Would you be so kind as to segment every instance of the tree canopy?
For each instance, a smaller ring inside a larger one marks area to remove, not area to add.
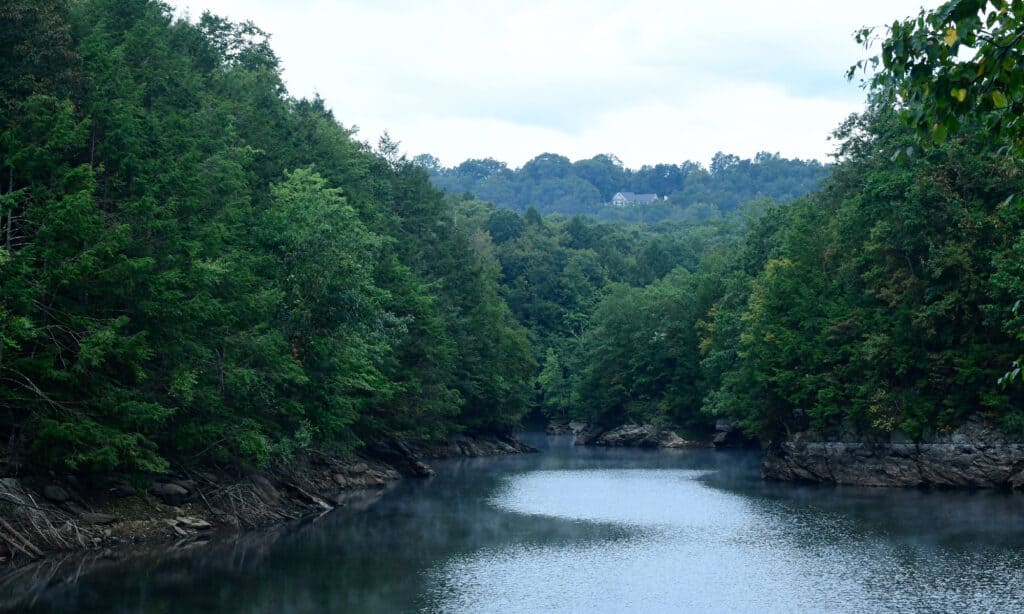
[[[786,159],[776,154],[762,152],[750,160],[718,152],[708,169],[694,162],[645,166],[637,170],[627,169],[614,155],[604,154],[573,162],[558,154],[542,153],[515,170],[494,159],[468,160],[452,168],[445,168],[431,155],[419,155],[413,160],[427,170],[437,188],[452,194],[470,193],[483,200],[521,212],[534,205],[543,214],[586,215],[609,221],[652,223],[663,221],[700,221],[729,214],[751,200],[769,198],[779,203],[788,202],[817,188],[828,173],[828,166],[813,160]],[[663,198],[654,203],[621,207],[607,206],[619,191],[656,194]]]

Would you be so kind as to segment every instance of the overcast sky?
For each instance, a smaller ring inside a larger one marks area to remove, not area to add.
[[[288,89],[294,96],[320,95],[345,126],[359,126],[359,138],[374,143],[386,129],[407,154],[431,153],[450,166],[469,158],[493,157],[516,167],[542,152],[560,153],[574,160],[602,153],[615,153],[627,166],[691,160],[707,163],[717,150],[749,158],[759,151],[779,152],[786,157],[825,159],[834,148],[827,135],[849,114],[863,109],[864,91],[844,78],[845,69],[865,54],[851,35],[861,25],[880,25],[917,13],[923,0],[701,1],[684,0],[544,1],[380,0],[355,2],[323,0],[171,0],[172,5],[195,20],[205,9],[235,21],[250,20],[272,35],[272,45],[281,60]],[[936,6],[939,0],[924,0],[926,8]]]

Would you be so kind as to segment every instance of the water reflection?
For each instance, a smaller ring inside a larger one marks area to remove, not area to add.
[[[540,455],[438,462],[433,479],[404,481],[375,499],[326,515],[317,522],[281,528],[199,548],[154,552],[126,563],[78,560],[73,573],[41,574],[34,584],[18,578],[1,589],[10,604],[29,611],[424,612],[689,611],[1012,611],[1024,599],[1022,497],[1003,494],[816,487],[761,482],[757,473],[757,453],[696,450],[575,449],[567,439],[537,437],[530,442],[545,449]]]

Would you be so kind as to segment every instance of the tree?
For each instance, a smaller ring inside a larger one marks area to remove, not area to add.
[[[921,10],[916,18],[895,21],[886,31],[880,54],[859,62],[848,70],[850,78],[860,69],[883,67],[867,83],[881,101],[897,103],[903,120],[915,128],[921,142],[941,144],[967,122],[981,121],[988,132],[1014,156],[1024,159],[1024,44],[1024,3],[1019,0],[952,0],[931,11]],[[999,381],[1006,383],[1022,377],[1023,354]],[[855,38],[867,48],[873,45],[877,38],[873,28],[863,28]],[[1019,306],[1024,297],[1018,297],[1011,314],[1013,319],[1019,318]],[[1008,328],[1021,331],[1024,327],[1011,323]]]
[[[494,243],[499,245],[507,241],[519,238],[522,234],[525,228],[525,223],[521,217],[516,213],[508,209],[500,208],[494,210],[491,214],[487,224],[487,229]]]
[[[600,154],[590,159],[580,160],[573,163],[573,170],[578,177],[588,182],[599,191],[603,202],[608,202],[616,192],[625,188],[625,172],[622,162],[615,156],[611,154]]]
[[[570,393],[568,381],[565,375],[563,367],[558,358],[556,351],[552,348],[548,348],[542,369],[537,379],[542,395],[541,406],[545,415],[553,419],[559,419],[567,417]]]
[[[902,117],[915,128],[922,139],[941,143],[965,121],[981,117],[990,132],[1006,143],[1017,156],[1024,153],[1024,92],[1024,3],[1019,0],[952,0],[931,11],[921,10],[917,17],[896,21],[887,28],[880,54],[859,62],[847,72],[851,78],[861,69],[883,67],[867,82],[872,91],[883,100],[899,103]],[[877,39],[874,28],[864,28],[855,35],[857,41],[870,48]]]
[[[460,217],[431,185],[424,165],[439,168],[429,157],[410,164],[387,139],[377,154],[336,121],[321,99],[290,99],[265,32],[205,13],[196,23],[175,19],[169,5],[153,0],[15,0],[1,5],[0,86],[0,439],[3,453],[36,470],[112,472],[163,471],[170,464],[214,462],[249,465],[286,461],[302,447],[344,448],[389,438],[436,438],[467,429],[510,430],[528,406],[535,365],[526,334],[514,320],[499,288],[493,244],[482,229],[493,211],[481,202]]]

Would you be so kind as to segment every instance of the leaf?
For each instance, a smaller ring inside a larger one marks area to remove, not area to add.
[[[940,144],[944,143],[947,137],[948,133],[947,127],[943,124],[936,124],[933,128],[932,135],[933,139],[936,143]]]
[[[967,94],[966,88],[954,88],[951,92],[952,97],[961,103],[965,101]]]
[[[1002,109],[1006,107],[1008,103],[1006,96],[999,90],[996,90],[991,93],[993,104],[996,109]]]
[[[958,34],[956,28],[947,28],[944,34],[943,39],[947,46],[953,46],[958,39]]]

